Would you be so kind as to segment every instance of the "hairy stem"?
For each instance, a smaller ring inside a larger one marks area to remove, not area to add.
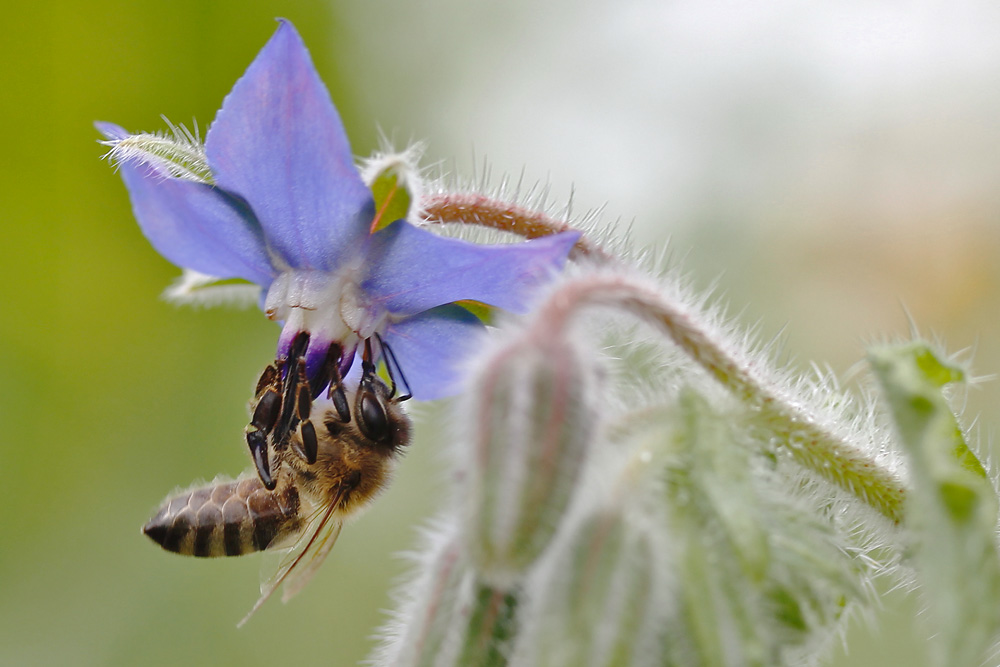
[[[587,306],[607,306],[628,311],[662,330],[681,348],[744,403],[757,410],[769,428],[796,461],[811,471],[863,501],[894,523],[901,522],[906,488],[894,474],[882,468],[864,448],[810,414],[808,408],[770,381],[750,363],[738,360],[751,358],[746,351],[735,349],[704,323],[700,312],[670,299],[660,291],[627,276],[597,273],[569,282],[552,294],[540,310],[534,325],[539,333],[550,336],[566,325],[571,316]]]
[[[901,522],[906,488],[894,474],[880,467],[871,455],[815,419],[792,397],[785,394],[751,366],[737,361],[750,356],[725,344],[702,321],[701,313],[671,301],[658,291],[619,275],[597,275],[569,284],[554,294],[539,321],[544,335],[549,335],[579,308],[588,305],[603,305],[626,309],[659,327],[680,347],[743,402],[759,410],[762,418],[800,464],[862,500],[894,523]],[[569,225],[545,214],[481,195],[462,193],[441,193],[424,198],[422,205],[426,222],[471,224],[495,228],[533,239],[571,229]],[[575,260],[584,257],[606,264],[613,264],[616,259],[584,236],[577,243],[571,255]]]
[[[535,211],[501,200],[474,193],[440,193],[426,196],[421,202],[424,222],[442,224],[449,223],[472,224],[509,232],[531,239],[574,230],[569,224],[541,212]],[[613,261],[614,257],[584,236],[576,244],[570,256],[575,259],[585,257],[602,263]]]

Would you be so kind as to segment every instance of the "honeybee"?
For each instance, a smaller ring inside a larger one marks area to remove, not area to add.
[[[305,585],[334,545],[345,519],[366,505],[388,482],[398,453],[410,442],[411,423],[394,392],[375,374],[374,367],[366,357],[361,383],[352,392],[337,384],[339,397],[313,405],[311,394],[301,389],[294,361],[285,368],[270,365],[259,382],[247,438],[257,471],[248,471],[234,481],[217,482],[185,491],[166,500],[152,519],[143,528],[143,532],[166,550],[199,557],[237,556],[263,550],[291,548],[272,580],[262,586],[262,595],[241,626],[282,583],[286,602]],[[299,384],[289,392],[287,384]],[[287,407],[286,394],[293,403]]]

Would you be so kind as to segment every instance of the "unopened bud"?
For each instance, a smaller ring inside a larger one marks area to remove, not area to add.
[[[460,611],[468,606],[471,595],[471,571],[460,550],[460,544],[454,534],[439,536],[445,540],[430,546],[420,560],[420,567],[415,580],[406,582],[398,591],[403,602],[392,623],[383,631],[384,645],[374,660],[374,664],[398,667],[419,667],[454,664],[458,651],[458,629],[462,624]]]
[[[513,664],[576,667],[624,666],[655,664],[664,618],[661,587],[658,582],[657,563],[665,562],[669,557],[655,549],[652,534],[617,508],[608,508],[583,519],[531,578],[532,599],[522,616],[523,637],[516,650]]]
[[[465,533],[473,565],[484,580],[502,586],[514,583],[548,546],[574,494],[596,428],[597,410],[592,397],[594,381],[592,363],[571,341],[551,336],[538,341],[529,335],[498,351],[474,378],[464,417],[471,425],[465,516]]]
[[[462,542],[450,530],[442,542],[431,547],[421,559],[421,566],[416,580],[407,583],[399,590],[404,600],[395,620],[385,629],[383,646],[373,658],[373,664],[397,667],[461,667],[467,665],[505,665],[515,630],[518,593],[495,588],[478,580],[462,550]]]

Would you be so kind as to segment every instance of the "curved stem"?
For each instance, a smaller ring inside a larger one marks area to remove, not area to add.
[[[902,520],[906,487],[897,476],[882,467],[864,449],[811,414],[807,407],[769,380],[751,364],[738,360],[751,358],[746,351],[735,349],[703,322],[702,313],[679,302],[673,302],[659,291],[627,276],[597,273],[570,282],[555,291],[541,308],[533,326],[539,335],[551,336],[553,331],[566,326],[569,319],[583,307],[606,306],[626,310],[661,329],[681,348],[744,403],[757,410],[794,459],[811,471],[863,501],[895,524]]]
[[[800,403],[769,381],[749,364],[741,364],[737,359],[750,359],[743,351],[731,349],[703,321],[702,313],[685,306],[680,300],[672,302],[659,292],[627,277],[597,274],[568,284],[552,295],[537,321],[541,335],[550,336],[555,327],[563,326],[576,309],[589,305],[602,305],[626,309],[659,327],[700,365],[745,403],[757,409],[772,431],[777,434],[795,460],[818,475],[862,500],[894,523],[901,522],[906,488],[898,477],[882,467],[864,450],[816,419]],[[534,238],[570,230],[569,224],[542,213],[478,194],[460,193],[437,193],[422,200],[425,221],[432,223],[456,223],[480,225]],[[603,264],[614,264],[615,258],[586,237],[581,237],[571,254],[574,259],[585,257]]]

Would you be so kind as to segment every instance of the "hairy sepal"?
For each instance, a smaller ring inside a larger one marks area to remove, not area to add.
[[[146,133],[131,134],[123,138],[110,139],[100,143],[110,148],[105,157],[115,164],[132,163],[144,165],[152,168],[162,176],[208,184],[212,184],[213,180],[204,148],[197,131],[193,132],[182,126],[175,125],[164,119],[168,124],[169,132]]]

